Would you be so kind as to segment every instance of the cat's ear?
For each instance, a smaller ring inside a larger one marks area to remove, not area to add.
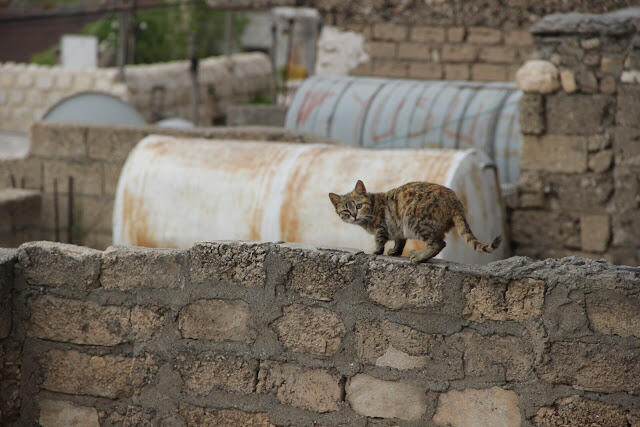
[[[355,186],[355,192],[359,194],[366,194],[366,189],[364,183],[360,180],[358,180]]]
[[[329,193],[329,198],[334,206],[335,207],[337,207],[337,205],[340,200],[340,196],[337,194],[333,193]]]

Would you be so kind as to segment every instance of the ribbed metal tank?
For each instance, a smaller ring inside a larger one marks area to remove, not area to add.
[[[386,148],[392,147],[478,149],[488,154],[498,166],[499,178],[502,183],[514,183],[519,174],[519,163],[522,139],[518,118],[518,102],[522,94],[514,84],[442,81],[422,81],[348,77],[324,77],[316,76],[306,80],[296,92],[287,113],[285,127],[331,138],[351,146]]]
[[[357,179],[363,179],[369,192],[384,191],[411,181],[428,181],[443,184],[455,190],[467,208],[470,225],[477,237],[486,242],[505,232],[503,210],[495,171],[486,155],[476,150],[437,150],[433,149],[371,150],[333,145],[191,139],[162,136],[148,136],[140,142],[130,154],[120,176],[116,195],[113,223],[114,243],[134,246],[187,248],[197,241],[220,240],[284,241],[304,243],[321,247],[347,247],[373,252],[375,239],[359,227],[340,221],[328,197],[329,192],[345,193],[352,190]],[[484,263],[505,257],[504,244],[491,255],[474,252],[454,233],[450,233],[440,258],[467,263]],[[406,250],[423,247],[419,243],[409,241]]]

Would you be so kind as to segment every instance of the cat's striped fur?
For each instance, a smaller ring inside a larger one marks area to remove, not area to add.
[[[337,214],[346,222],[359,225],[375,236],[376,249],[374,254],[382,254],[387,240],[394,240],[395,245],[387,255],[397,256],[401,255],[407,239],[423,240],[427,248],[416,251],[411,251],[409,255],[414,262],[426,261],[439,253],[445,246],[444,235],[454,227],[458,232],[474,250],[491,253],[500,245],[502,239],[498,235],[490,245],[486,245],[477,239],[472,232],[465,216],[463,205],[453,190],[441,185],[424,182],[411,182],[383,193],[367,193],[363,182],[358,180],[353,191],[343,195],[329,193],[329,197],[335,208]]]

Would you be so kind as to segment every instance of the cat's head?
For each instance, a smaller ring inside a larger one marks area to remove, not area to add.
[[[358,180],[353,190],[349,193],[343,195],[339,195],[334,193],[329,193],[329,198],[334,206],[336,212],[344,222],[355,224],[363,224],[369,222],[373,219],[372,205],[370,200],[367,196],[366,189],[362,181]]]

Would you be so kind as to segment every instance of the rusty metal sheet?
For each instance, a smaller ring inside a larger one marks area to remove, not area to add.
[[[140,142],[130,154],[119,179],[114,210],[114,243],[155,247],[189,247],[196,241],[219,239],[298,242],[324,247],[350,247],[372,252],[375,240],[361,228],[342,222],[336,214],[327,196],[329,192],[345,193],[352,189],[357,179],[363,179],[369,191],[384,191],[411,181],[426,181],[444,184],[455,190],[466,205],[471,226],[478,237],[487,242],[499,234],[504,234],[503,210],[494,169],[484,167],[490,161],[484,153],[473,150],[380,149],[376,150],[321,144],[293,144],[252,141],[227,141],[149,136]],[[505,254],[503,247],[493,254],[476,253],[452,233],[440,257],[458,262],[483,263],[502,258]],[[406,249],[420,247],[421,243],[413,242]]]

